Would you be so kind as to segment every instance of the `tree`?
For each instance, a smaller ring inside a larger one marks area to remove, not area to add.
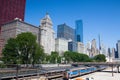
[[[43,60],[44,62],[45,55],[43,47],[37,44],[36,45],[35,55],[33,55],[33,61],[34,59],[33,64],[36,63],[42,63]]]
[[[62,57],[60,56],[58,56],[57,61],[57,63],[61,63],[61,61]]]
[[[59,56],[58,52],[51,52],[50,61],[50,63],[57,63],[58,58]]]
[[[72,61],[73,62],[91,62],[91,60],[88,55],[76,52],[74,52],[66,51],[64,54],[65,60],[69,61],[68,62]]]
[[[36,36],[29,32],[25,32],[27,33],[22,33],[18,35],[17,36],[15,39],[12,38],[8,40],[8,41],[3,50],[3,58],[2,58],[5,63],[18,64],[16,63],[27,64],[31,64],[40,63],[44,58],[44,51],[42,46],[37,44],[36,41]]]
[[[45,58],[45,63],[50,63],[50,61],[51,55],[46,55]]]
[[[16,39],[19,47],[19,52],[21,56],[22,62],[24,64],[28,64],[33,63],[34,60],[32,59],[35,55],[36,43],[36,36],[29,32],[24,33],[18,34]]]
[[[18,45],[16,39],[12,38],[10,38],[7,42],[7,43],[2,51],[2,56],[3,54],[2,61],[3,59],[4,63],[9,64],[15,64],[19,63],[20,57],[19,56],[18,49]]]
[[[72,62],[71,55],[72,57],[72,52],[68,51],[64,52],[64,53],[63,57],[64,56],[66,61],[69,63],[71,60]]]
[[[93,59],[97,62],[105,62],[106,60],[106,58],[104,54],[100,54],[96,55]]]

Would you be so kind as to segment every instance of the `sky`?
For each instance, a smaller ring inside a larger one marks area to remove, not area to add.
[[[75,21],[80,19],[83,20],[83,37],[84,44],[85,44],[90,41],[92,41],[92,39],[96,39],[96,40],[98,44],[98,37],[99,33],[101,37],[101,42],[107,47],[116,47],[116,44],[119,39],[120,41],[120,0],[27,0],[26,5],[25,18],[25,22],[27,22],[36,26],[39,26],[40,24],[40,20],[45,17],[46,12],[48,12],[51,18],[53,23],[53,27],[56,33],[57,33],[57,25],[65,23],[70,26],[70,27],[75,28]]]

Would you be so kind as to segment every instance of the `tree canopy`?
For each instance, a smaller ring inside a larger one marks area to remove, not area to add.
[[[105,62],[106,60],[106,58],[104,54],[100,54],[96,55],[93,59],[97,62]]]
[[[11,64],[16,64],[19,60],[19,56],[20,56],[18,52],[18,45],[16,39],[12,38],[11,38],[7,41],[7,43],[2,51],[2,56],[3,54],[2,61],[3,59],[4,63]]]
[[[19,63],[24,64],[30,64],[39,63],[39,61],[43,60],[44,56],[44,51],[42,47],[43,46],[38,45],[36,42],[36,36],[29,32],[24,33],[18,34],[16,38],[10,38],[7,42],[7,43],[4,48],[2,52],[3,54],[3,59],[4,63],[10,63],[15,64]]]
[[[66,60],[66,61],[71,62],[90,62],[91,61],[88,55],[80,53],[67,51],[64,53],[64,56]]]

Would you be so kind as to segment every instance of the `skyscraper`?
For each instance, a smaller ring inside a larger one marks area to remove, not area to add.
[[[100,55],[101,48],[101,44],[100,33],[98,37],[99,41],[99,53]]]
[[[118,43],[116,43],[116,49],[115,54],[115,58],[118,58]]]
[[[78,42],[83,42],[83,24],[82,20],[77,20],[75,23],[75,28],[76,26],[75,33],[75,40]]]
[[[15,17],[22,19],[24,22],[25,5],[26,1],[27,0],[0,0],[0,26],[3,24],[12,20],[14,20],[14,18],[17,18]]]
[[[64,38],[65,39],[74,41],[75,35],[75,30],[67,25],[65,24],[60,24],[62,25],[58,25],[57,30],[57,38]]]
[[[93,57],[97,55],[97,48],[96,43],[96,39],[93,39],[91,43],[91,57]]]
[[[118,58],[120,58],[120,40],[118,40],[117,46]]]

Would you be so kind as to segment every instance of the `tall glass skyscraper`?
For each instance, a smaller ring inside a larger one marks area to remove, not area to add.
[[[74,41],[75,37],[75,30],[67,25],[65,24],[60,24],[62,25],[58,25],[57,30],[57,38],[64,38],[65,39]]]
[[[78,42],[83,42],[83,24],[82,20],[76,20],[75,25],[76,29],[75,30],[75,40]]]
[[[71,51],[76,51],[77,47],[75,40],[75,29],[72,28],[65,24],[60,24],[62,25],[58,25],[57,30],[57,38],[63,38],[67,40],[69,40],[68,45],[68,50]]]

